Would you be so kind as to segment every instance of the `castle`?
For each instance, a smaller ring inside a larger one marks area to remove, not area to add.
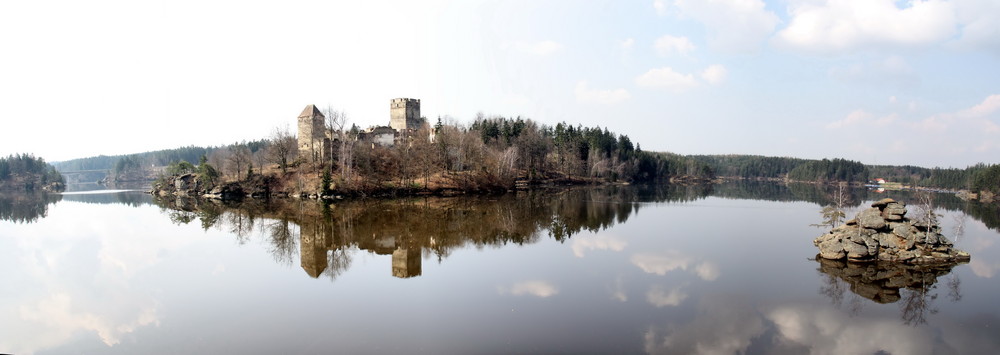
[[[377,126],[358,133],[356,140],[370,141],[374,144],[385,146],[393,146],[397,140],[414,132],[427,122],[420,115],[420,100],[409,98],[395,98],[390,101],[390,119],[389,126]],[[325,123],[326,117],[315,105],[309,104],[298,117],[298,146],[299,156],[304,158],[308,161],[318,161],[329,159],[331,144],[340,139],[335,133],[326,129]]]
[[[324,153],[328,153],[332,138],[332,132],[327,132],[325,125],[325,115],[311,103],[302,112],[298,117],[298,146],[299,156],[306,158],[307,161],[316,161],[324,159]]]

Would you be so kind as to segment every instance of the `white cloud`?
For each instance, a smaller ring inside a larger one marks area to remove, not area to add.
[[[620,47],[625,50],[629,50],[633,48],[635,41],[633,38],[628,38],[626,39],[621,41],[620,43]]]
[[[660,56],[667,56],[674,54],[686,55],[695,49],[694,44],[686,37],[680,37],[668,35],[665,35],[654,41],[654,48]]]
[[[890,96],[889,101],[890,104],[896,104],[897,102],[898,101],[896,96]]]
[[[616,104],[628,100],[631,96],[628,91],[622,88],[605,90],[595,89],[591,89],[586,81],[581,81],[577,83],[574,92],[578,102],[605,104]]]
[[[701,76],[703,80],[710,84],[717,84],[722,82],[726,79],[728,72],[724,66],[716,64],[708,67],[702,72]]]
[[[677,72],[669,67],[665,67],[652,69],[637,77],[635,81],[637,85],[650,88],[660,88],[679,93],[698,87],[706,83],[708,84],[715,85],[724,81],[729,73],[724,66],[716,64],[705,68],[696,78],[694,74],[685,74]]]
[[[967,109],[960,110],[956,112],[940,114],[928,117],[916,124],[917,128],[930,132],[940,132],[946,130],[953,129],[961,131],[975,131],[987,133],[996,133],[1000,132],[1000,125],[993,121],[999,117],[994,117],[997,112],[1000,111],[1000,94],[993,94],[984,99],[981,103]]]
[[[671,67],[663,67],[650,70],[636,78],[636,84],[640,86],[655,88],[662,88],[677,92],[683,92],[698,86],[698,82],[692,74],[683,74],[676,72]]]
[[[550,283],[545,281],[535,280],[533,281],[528,281],[516,283],[509,288],[500,288],[501,293],[509,292],[511,294],[516,296],[525,295],[530,295],[538,297],[545,298],[558,294],[558,289]]]
[[[908,161],[923,161],[926,166],[961,167],[995,160],[1000,150],[1000,120],[1000,94],[987,96],[983,99],[966,107],[929,115],[915,115],[911,108],[899,107],[897,112],[875,114],[866,109],[858,109],[835,121],[826,123],[824,129],[845,132],[850,129],[851,134],[837,135],[836,141],[856,156],[878,156],[882,163],[886,156],[895,164],[904,164]],[[888,125],[892,127],[892,137],[885,137],[885,129]]]
[[[954,3],[957,11],[958,21],[963,24],[958,44],[962,47],[973,49],[984,49],[1000,55],[1000,2],[993,0],[955,0]]]
[[[543,40],[536,42],[528,42],[520,41],[514,43],[513,48],[518,51],[540,56],[547,56],[552,55],[560,51],[564,48],[564,45],[551,40]]]
[[[655,0],[653,3],[653,7],[659,16],[663,16],[667,14],[668,12],[668,7],[664,0]]]
[[[681,14],[692,18],[704,24],[708,33],[708,43],[710,47],[727,52],[740,52],[745,53],[758,51],[761,43],[772,34],[779,21],[778,17],[772,12],[765,9],[765,3],[759,0],[675,0],[674,4]]]
[[[677,306],[689,296],[686,293],[682,292],[680,286],[667,291],[659,286],[653,286],[646,294],[648,302],[652,305],[659,308],[667,306]]]
[[[572,251],[576,257],[583,257],[586,250],[603,250],[622,251],[627,244],[624,240],[611,236],[598,235],[596,236],[590,236],[575,238],[571,246]]]
[[[989,95],[983,102],[971,108],[959,112],[959,115],[965,117],[975,118],[987,116],[1000,110],[1000,94]]]
[[[875,115],[863,110],[857,110],[852,112],[842,119],[830,123],[825,126],[828,129],[836,129],[845,128],[857,125],[861,125],[868,128],[884,127],[898,120],[899,116],[895,113],[880,117],[876,117]]]
[[[775,40],[777,45],[800,51],[822,54],[840,54],[862,49],[888,47],[918,47],[941,42],[950,38],[956,33],[957,23],[953,3],[941,0],[911,1],[901,9],[894,0],[826,0],[822,1],[796,1],[789,6],[790,21],[787,27],[778,32]]]

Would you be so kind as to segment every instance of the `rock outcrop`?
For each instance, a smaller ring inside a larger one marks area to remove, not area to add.
[[[872,204],[872,208],[861,211],[855,218],[815,239],[814,243],[819,249],[821,258],[833,260],[902,262],[912,264],[937,264],[963,262],[970,259],[969,254],[954,248],[952,243],[940,233],[940,227],[935,224],[929,225],[925,221],[911,220],[906,217],[907,210],[905,204],[886,198]]]
[[[204,182],[195,174],[188,173],[176,176],[167,177],[162,181],[155,183],[150,191],[151,194],[161,196],[196,197],[225,200],[238,200],[250,195],[254,194],[265,196],[267,195],[267,189],[253,189],[249,194],[241,183],[233,182],[226,183],[219,185],[209,182]],[[263,192],[256,191],[263,190]]]

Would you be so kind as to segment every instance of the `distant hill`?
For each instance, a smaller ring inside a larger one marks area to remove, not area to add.
[[[61,172],[95,170],[113,170],[118,162],[124,158],[128,157],[138,160],[142,165],[149,166],[153,165],[158,166],[165,166],[171,163],[183,160],[190,162],[197,162],[202,155],[207,155],[217,148],[213,147],[188,146],[179,148],[160,150],[133,154],[108,156],[104,155],[75,159],[51,163],[55,168]]]

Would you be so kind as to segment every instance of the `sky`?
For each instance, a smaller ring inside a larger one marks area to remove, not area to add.
[[[1000,163],[1000,2],[993,0],[793,0],[495,1],[35,1],[0,1],[0,155],[30,153],[52,162],[97,155],[118,155],[192,145],[214,146],[269,137],[275,129],[292,128],[301,109],[310,104],[342,110],[357,126],[387,125],[391,98],[420,98],[423,117],[467,124],[480,112],[488,116],[524,117],[549,126],[561,122],[601,127],[628,136],[645,150],[692,154],[746,154],[808,158],[844,158],[867,163],[961,168],[978,163]]]

